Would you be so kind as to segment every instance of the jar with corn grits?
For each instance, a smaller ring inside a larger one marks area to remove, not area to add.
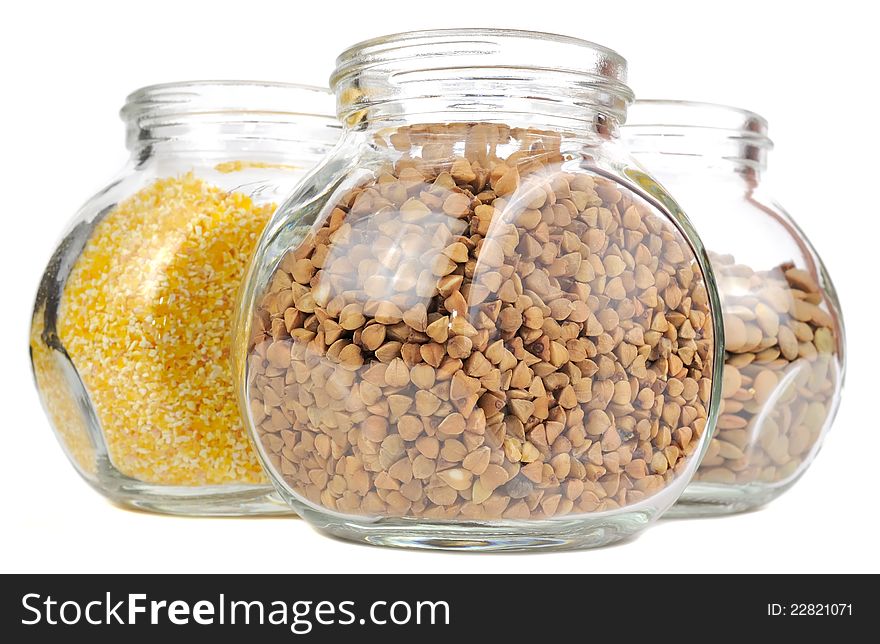
[[[255,514],[288,511],[273,494],[240,418],[229,361],[229,340],[236,292],[253,248],[275,205],[334,143],[340,130],[331,114],[332,96],[323,89],[290,85],[237,82],[195,82],[151,86],[132,93],[122,111],[131,158],[120,174],[80,209],[45,270],[34,307],[30,346],[35,381],[52,426],[76,469],[94,488],[117,503],[176,514]]]
[[[625,61],[613,51],[581,40],[528,32],[468,29],[401,34],[360,43],[340,55],[332,81],[345,130],[340,145],[280,207],[257,246],[244,291],[234,350],[236,376],[247,422],[270,478],[300,515],[326,533],[377,544],[429,548],[490,549],[569,548],[603,545],[639,531],[673,503],[690,478],[708,442],[707,430],[721,386],[717,303],[699,240],[672,202],[663,203],[644,186],[657,189],[633,164],[616,139],[632,94],[625,83]]]
[[[672,513],[687,516],[737,512],[763,505],[793,486],[814,459],[839,405],[844,369],[844,330],[839,303],[827,272],[813,246],[789,215],[775,201],[765,179],[767,154],[771,148],[765,119],[751,112],[719,105],[654,100],[635,102],[623,136],[637,158],[679,201],[706,242],[722,302],[725,334],[721,408],[716,430],[693,483],[685,491]]]

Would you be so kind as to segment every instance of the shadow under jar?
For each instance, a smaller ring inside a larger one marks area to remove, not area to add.
[[[720,105],[652,100],[635,102],[623,132],[624,141],[636,157],[680,202],[707,246],[723,308],[725,335],[722,405],[715,435],[693,481],[669,515],[692,516],[738,512],[763,505],[792,486],[813,460],[838,408],[844,372],[844,332],[838,299],[825,267],[802,231],[772,197],[765,184],[766,156],[771,147],[765,120],[754,113]]]
[[[431,548],[510,549],[599,546],[638,532],[674,502],[696,467],[720,374],[713,323],[720,324],[698,241],[676,208],[664,206],[629,177],[630,161],[615,140],[631,94],[625,82],[625,61],[613,52],[588,42],[540,33],[468,29],[395,35],[358,44],[339,56],[332,82],[345,131],[340,145],[279,209],[260,241],[249,272],[234,348],[241,398],[265,466],[281,494],[309,522],[332,535],[384,545]]]
[[[229,363],[229,339],[236,295],[250,254],[277,203],[334,144],[341,130],[332,114],[333,98],[327,90],[293,85],[221,81],[165,84],[144,88],[130,95],[122,111],[131,158],[118,177],[81,208],[47,266],[35,302],[30,343],[36,385],[53,428],[76,469],[95,489],[116,502],[144,509],[179,514],[229,515],[289,512],[266,479],[240,418]]]

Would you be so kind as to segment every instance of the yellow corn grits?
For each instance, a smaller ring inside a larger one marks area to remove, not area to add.
[[[96,470],[96,458],[95,451],[88,433],[86,421],[66,380],[59,361],[64,358],[46,344],[41,337],[44,329],[44,307],[34,314],[31,330],[30,341],[31,355],[34,375],[47,414],[57,432],[58,437],[69,456],[85,474],[94,475]]]
[[[255,204],[246,194],[224,191],[189,174],[156,181],[121,203],[98,224],[67,280],[60,307],[58,329],[60,338],[81,375],[101,423],[112,463],[121,473],[144,482],[185,486],[264,482],[260,466],[240,420],[229,362],[230,330],[235,298],[249,256],[275,204]]]

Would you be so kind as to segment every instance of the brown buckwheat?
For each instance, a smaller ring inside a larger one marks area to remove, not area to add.
[[[588,160],[561,151],[559,134],[481,124],[404,127],[391,134],[387,143],[401,153],[398,161],[376,171],[373,178],[336,197],[309,234],[280,260],[259,301],[254,318],[248,368],[250,411],[267,460],[294,492],[315,504],[347,514],[409,516],[437,519],[536,519],[617,508],[643,500],[667,486],[697,447],[706,424],[711,385],[712,329],[706,288],[692,251],[673,225],[627,188],[588,170]]]
[[[731,256],[714,254],[712,259],[724,307],[725,347],[721,412],[715,433],[695,479],[710,483],[743,484],[755,482],[774,483],[787,480],[794,475],[816,446],[833,408],[833,400],[837,389],[840,336],[821,288],[809,272],[786,263],[767,271],[759,271],[735,262]]]

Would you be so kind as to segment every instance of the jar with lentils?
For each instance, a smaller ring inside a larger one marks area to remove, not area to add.
[[[33,311],[30,346],[35,381],[51,424],[76,469],[94,488],[116,502],[150,510],[182,514],[240,514],[289,512],[266,479],[240,417],[229,360],[229,339],[236,295],[251,251],[277,203],[335,142],[341,130],[332,114],[333,98],[327,90],[293,85],[238,82],[194,82],[150,86],[130,95],[122,111],[131,158],[120,174],[82,207],[62,239],[43,275]]]
[[[723,308],[725,342],[721,409],[715,432],[699,470],[672,513],[686,516],[737,512],[763,505],[791,487],[811,464],[838,409],[844,370],[844,328],[836,292],[818,254],[793,220],[775,201],[765,181],[767,155],[772,146],[767,136],[767,122],[755,113],[725,106],[674,101],[636,101],[624,130],[624,139],[638,160],[675,196],[701,234],[709,252]]]
[[[650,194],[616,139],[632,95],[625,83],[625,61],[611,50],[575,39],[529,32],[467,29],[400,34],[360,43],[340,55],[332,81],[345,130],[339,146],[280,207],[260,241],[247,277],[234,346],[235,368],[245,415],[269,475],[284,498],[308,521],[329,534],[377,544],[429,548],[502,549],[585,547],[605,544],[637,532],[673,503],[690,478],[706,445],[720,382],[717,302],[700,242],[673,203]]]

